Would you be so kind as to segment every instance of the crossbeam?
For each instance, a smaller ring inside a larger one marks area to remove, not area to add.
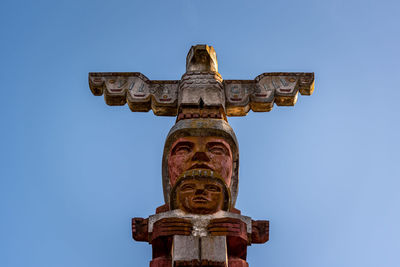
[[[292,106],[296,104],[299,95],[311,95],[314,90],[314,73],[294,72],[278,72],[264,73],[251,80],[223,80],[219,73],[214,48],[203,45],[192,47],[188,54],[186,72],[180,80],[151,80],[139,72],[103,72],[89,73],[89,85],[93,94],[97,96],[104,95],[105,101],[108,105],[119,106],[127,104],[132,112],[147,112],[152,110],[155,115],[162,116],[177,116],[186,107],[203,109],[204,108],[216,108],[222,111],[224,116],[245,116],[251,110],[255,112],[268,112],[272,110],[274,103],[278,106]]]

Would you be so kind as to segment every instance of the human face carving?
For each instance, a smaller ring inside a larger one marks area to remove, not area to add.
[[[219,137],[208,136],[206,137],[182,137],[175,141],[169,153],[168,162],[168,172],[171,186],[173,186],[180,175],[187,170],[196,169],[208,169],[213,171],[220,175],[224,180],[227,186],[229,187],[231,183],[232,169],[233,164],[232,159],[232,153],[229,144],[223,139]]]
[[[185,180],[179,185],[176,192],[177,200],[177,208],[178,208],[187,213],[196,214],[211,214],[216,212],[222,209],[224,201],[224,196],[223,187],[221,183],[215,180],[210,179],[206,178],[202,179],[193,179],[195,178]]]

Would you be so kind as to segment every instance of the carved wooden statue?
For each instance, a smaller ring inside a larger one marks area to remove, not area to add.
[[[177,121],[170,131],[165,142],[162,164],[162,176],[165,204],[156,209],[156,214],[146,218],[132,218],[132,235],[135,240],[149,242],[153,249],[153,257],[149,267],[200,266],[247,267],[246,256],[248,246],[254,243],[265,243],[269,236],[269,222],[253,220],[249,217],[242,215],[235,207],[238,190],[239,151],[235,134],[227,121],[227,116],[245,116],[250,109],[254,111],[271,111],[274,102],[278,105],[295,105],[298,93],[308,95],[312,94],[314,87],[314,73],[265,73],[252,80],[231,80],[223,81],[218,71],[216,55],[212,47],[205,45],[192,46],[188,54],[185,73],[180,81],[151,81],[139,73],[89,73],[89,84],[94,95],[104,94],[106,103],[110,105],[123,105],[127,102],[132,111],[147,111],[151,109],[156,115],[177,116]]]

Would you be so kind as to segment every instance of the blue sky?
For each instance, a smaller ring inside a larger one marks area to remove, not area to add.
[[[163,201],[161,182],[161,159],[164,140],[175,118],[157,117],[151,113],[131,113],[127,107],[108,107],[102,97],[91,96],[87,81],[88,72],[139,71],[151,79],[179,79],[185,70],[185,57],[191,45],[208,43],[216,48],[221,76],[226,79],[251,79],[264,72],[285,71],[316,72],[316,91],[311,97],[301,96],[295,107],[276,107],[269,113],[249,113],[247,117],[228,119],[238,136],[240,148],[240,187],[237,206],[243,213],[256,219],[269,219],[271,224],[270,242],[249,247],[248,258],[249,266],[306,267],[400,267],[400,198],[399,143],[400,11],[399,1],[319,1],[315,0],[293,1],[122,1],[15,1],[3,0],[0,4],[1,127],[0,140],[0,266],[9,267],[108,267],[149,266],[151,246],[131,240],[130,217],[149,217]]]

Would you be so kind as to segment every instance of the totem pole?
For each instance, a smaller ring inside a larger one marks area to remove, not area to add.
[[[314,88],[314,73],[264,73],[252,80],[223,80],[219,73],[216,55],[213,47],[205,45],[192,46],[186,58],[186,72],[180,80],[166,81],[150,80],[140,73],[89,73],[90,89],[94,95],[104,95],[107,105],[123,105],[127,103],[132,111],[146,112],[152,109],[155,114],[161,116],[177,116],[176,123],[171,129],[166,139],[162,161],[162,181],[165,203],[156,209],[156,214],[146,218],[132,218],[132,234],[134,240],[148,242],[152,245],[153,254],[149,267],[201,266],[248,267],[246,260],[247,246],[256,243],[265,243],[269,237],[269,221],[253,220],[234,208],[238,192],[239,151],[236,136],[227,121],[227,116],[245,116],[250,109],[256,112],[267,112],[271,110],[274,103],[279,106],[292,106],[297,102],[298,91],[303,95],[311,95]]]

